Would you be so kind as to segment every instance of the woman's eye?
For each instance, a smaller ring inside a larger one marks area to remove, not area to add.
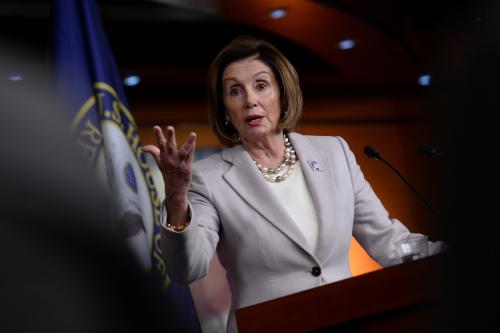
[[[230,93],[231,96],[235,96],[239,94],[239,89],[237,88],[231,88],[229,93]]]
[[[267,84],[265,83],[257,83],[256,87],[258,90],[262,90],[266,88],[267,86]]]

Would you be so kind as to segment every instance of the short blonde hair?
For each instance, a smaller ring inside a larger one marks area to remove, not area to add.
[[[223,145],[231,147],[238,143],[238,134],[231,124],[227,124],[223,95],[222,75],[226,67],[232,63],[253,56],[264,63],[271,68],[279,84],[280,92],[280,103],[281,109],[280,126],[286,132],[292,132],[296,127],[301,117],[303,102],[302,93],[300,87],[298,75],[294,67],[282,53],[271,44],[264,40],[249,36],[242,36],[233,40],[221,50],[212,63],[209,68],[207,81],[208,87],[208,115],[210,124],[214,133]]]

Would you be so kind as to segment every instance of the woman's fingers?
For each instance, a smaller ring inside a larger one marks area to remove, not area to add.
[[[196,133],[192,132],[188,135],[188,137],[185,143],[179,148],[179,152],[182,156],[184,160],[192,161],[193,160],[194,152],[196,144],[196,140],[197,136]]]
[[[178,163],[191,162],[193,160],[196,143],[197,134],[193,132],[190,132],[186,141],[178,149],[175,136],[175,130],[173,126],[167,126],[166,131],[166,138],[162,130],[159,126],[154,126],[153,130],[158,146],[150,145],[143,146],[144,151],[152,155],[159,166],[166,164],[173,166]],[[168,161],[167,156],[169,156]]]
[[[160,154],[160,150],[157,146],[151,145],[146,145],[142,147],[143,151],[149,153],[154,156],[159,156]]]
[[[177,145],[175,135],[175,130],[173,126],[167,126],[166,132],[167,136],[167,148],[171,149],[171,151],[173,151],[177,150]]]
[[[144,152],[152,155],[155,159],[155,160],[160,157],[160,148],[159,148],[154,145],[147,145],[141,147]]]
[[[142,149],[145,153],[149,153],[154,159],[158,166],[160,166],[160,149],[157,147],[153,145],[145,145],[147,146],[143,146]]]
[[[165,150],[166,146],[166,140],[162,130],[159,126],[154,126],[153,128],[153,132],[156,139],[156,141],[160,151],[161,151]]]

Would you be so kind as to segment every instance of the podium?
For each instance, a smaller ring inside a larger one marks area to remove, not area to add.
[[[444,255],[440,254],[415,261],[393,266],[355,277],[236,310],[235,314],[239,333],[268,332],[386,332],[440,332],[443,318],[442,299],[444,295]]]

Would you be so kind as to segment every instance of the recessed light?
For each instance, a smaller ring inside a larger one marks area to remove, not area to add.
[[[8,80],[9,79],[11,81],[22,81],[23,79],[23,77],[22,76],[18,74],[16,74],[9,76]]]
[[[125,77],[123,81],[125,86],[137,86],[141,81],[140,77],[136,75],[130,75],[126,77]]]
[[[429,74],[425,74],[418,77],[418,84],[421,86],[429,86],[431,83],[431,75]]]
[[[354,40],[349,38],[347,38],[340,40],[338,43],[338,48],[342,50],[348,50],[354,48],[356,44]]]
[[[271,10],[270,14],[269,14],[272,19],[277,20],[283,18],[287,15],[287,12],[288,10],[284,8],[277,8],[272,10]]]

